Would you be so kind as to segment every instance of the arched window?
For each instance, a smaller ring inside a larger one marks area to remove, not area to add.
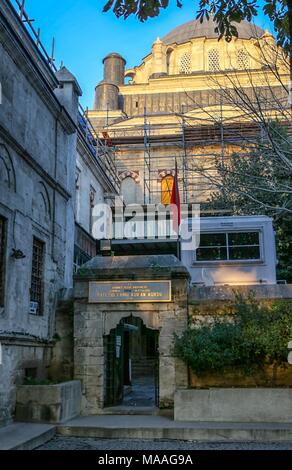
[[[8,151],[4,145],[0,143],[0,187],[3,186],[7,188],[9,190],[16,191],[16,183],[14,167],[12,160]]]
[[[190,74],[191,72],[191,55],[189,52],[185,52],[181,57],[180,62],[180,73],[183,74]]]
[[[137,190],[138,185],[136,181],[130,176],[124,178],[121,183],[121,193],[124,199],[125,204],[130,204],[137,203]]]
[[[238,69],[244,70],[248,68],[249,68],[249,59],[248,54],[244,49],[240,49],[237,53],[237,63]]]
[[[208,53],[208,67],[209,71],[216,71],[220,70],[220,62],[219,51],[216,49],[210,49]]]
[[[174,182],[174,177],[171,175],[167,175],[161,179],[161,203],[166,205],[169,204],[170,204],[172,191]]]

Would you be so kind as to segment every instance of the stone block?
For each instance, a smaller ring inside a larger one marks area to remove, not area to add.
[[[22,385],[17,387],[16,398],[16,419],[20,421],[58,423],[64,422],[79,415],[81,406],[81,383],[76,380],[53,385]]]
[[[292,389],[268,388],[217,388],[219,389],[195,390],[177,390],[175,394],[174,407],[174,419],[178,421],[211,422],[239,422],[284,423],[292,423]]]

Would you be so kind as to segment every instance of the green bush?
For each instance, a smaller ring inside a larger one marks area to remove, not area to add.
[[[175,336],[175,354],[185,362],[197,375],[201,375],[212,372],[221,372],[228,368],[240,369],[250,375],[257,370],[263,369],[266,365],[287,365],[288,343],[292,338],[292,301],[275,301],[270,305],[259,304],[253,296],[246,299],[238,295],[232,308],[220,315],[210,324],[195,323],[191,324],[181,337]]]

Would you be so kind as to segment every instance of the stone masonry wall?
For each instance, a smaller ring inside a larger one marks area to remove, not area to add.
[[[188,274],[182,266],[180,275],[172,271],[171,267],[156,270],[149,267],[149,258],[165,258],[162,256],[140,257],[115,257],[113,263],[113,269],[103,269],[102,264],[108,261],[98,257],[86,264],[76,279],[75,288],[74,323],[74,378],[82,381],[82,414],[89,415],[103,412],[105,392],[105,372],[104,337],[119,324],[120,320],[131,315],[141,318],[147,328],[159,330],[159,399],[161,408],[168,408],[173,406],[175,388],[187,387],[187,369],[179,359],[174,358],[172,348],[174,340],[174,333],[179,334],[187,327],[187,308]],[[172,301],[168,303],[108,303],[88,304],[88,287],[90,280],[100,280],[102,279],[136,280],[147,279],[171,279],[172,285]],[[123,268],[129,259],[134,263],[137,258],[144,261],[146,268]]]

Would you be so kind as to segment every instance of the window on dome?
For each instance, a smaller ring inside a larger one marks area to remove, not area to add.
[[[216,49],[210,49],[208,53],[208,69],[211,71],[216,71],[220,70],[220,64],[219,51]]]
[[[249,59],[248,54],[244,49],[240,49],[237,54],[237,63],[238,69],[242,69],[243,70],[248,68],[249,66]]]
[[[180,73],[185,74],[190,74],[192,70],[191,69],[191,55],[189,52],[185,52],[181,57],[180,62]]]

